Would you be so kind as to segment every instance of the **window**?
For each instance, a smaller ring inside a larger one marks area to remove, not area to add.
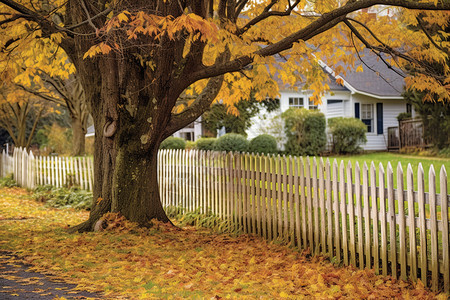
[[[361,104],[361,119],[363,123],[367,126],[367,132],[373,132],[373,121],[374,117],[373,106],[372,104]]]
[[[181,137],[188,141],[194,141],[194,136],[193,132],[185,132],[181,134]]]
[[[318,105],[313,102],[315,101],[311,99],[313,98],[309,98],[308,105],[309,109],[312,110],[316,110],[318,109]]]
[[[407,113],[412,114],[412,105],[408,103],[406,105],[406,111]]]
[[[289,100],[289,107],[292,108],[302,108],[304,106],[303,99],[303,98],[294,97],[290,97]]]
[[[343,103],[343,100],[332,99],[328,99],[327,102],[327,104],[330,104]]]

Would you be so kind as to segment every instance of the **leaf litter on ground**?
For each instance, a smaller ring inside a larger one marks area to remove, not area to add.
[[[420,282],[416,284],[395,279],[388,276],[378,276],[371,270],[361,270],[350,267],[337,267],[323,257],[311,257],[292,248],[265,241],[259,237],[244,235],[235,237],[189,226],[180,229],[167,224],[155,222],[154,226],[148,229],[140,228],[116,214],[108,214],[105,218],[107,224],[102,231],[89,233],[69,233],[67,229],[87,219],[89,212],[70,209],[49,208],[27,196],[25,191],[17,188],[2,188],[0,192],[0,249],[11,251],[33,266],[31,269],[77,285],[77,289],[102,293],[106,299],[181,299],[185,298],[206,299],[236,298],[243,299],[315,298],[322,299],[345,298],[364,298],[368,299],[391,298],[407,299],[411,298],[432,299],[439,298],[446,299],[447,295],[428,292]]]

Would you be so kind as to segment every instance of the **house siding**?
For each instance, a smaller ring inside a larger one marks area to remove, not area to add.
[[[367,143],[363,147],[364,150],[387,150],[387,127],[398,126],[397,117],[399,113],[406,111],[406,104],[404,100],[398,99],[385,99],[381,100],[363,95],[354,95],[354,102],[362,104],[374,104],[374,129],[372,133],[366,133]],[[377,117],[376,104],[378,103],[382,103],[383,109],[383,134],[377,134],[376,122],[378,115]]]

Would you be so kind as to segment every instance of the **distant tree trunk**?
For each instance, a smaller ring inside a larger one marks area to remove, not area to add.
[[[85,153],[85,142],[86,126],[83,126],[82,121],[81,119],[71,117],[71,125],[73,133],[72,144],[73,149],[72,151],[72,155],[75,156],[83,156]]]

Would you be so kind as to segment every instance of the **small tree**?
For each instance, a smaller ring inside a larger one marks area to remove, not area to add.
[[[292,155],[316,155],[323,151],[326,145],[326,122],[324,114],[318,111],[301,108],[290,108],[281,115],[285,121],[285,131],[287,138],[287,142],[285,145],[285,152]]]

